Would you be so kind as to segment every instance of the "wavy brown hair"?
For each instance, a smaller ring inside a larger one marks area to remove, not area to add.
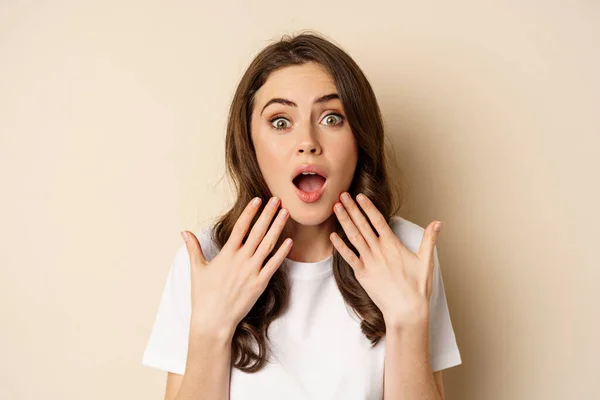
[[[251,137],[251,117],[255,94],[274,71],[287,66],[315,62],[321,64],[333,79],[349,123],[358,145],[358,160],[355,174],[348,192],[354,197],[360,192],[366,194],[388,221],[398,212],[402,199],[398,187],[391,181],[384,146],[384,127],[377,100],[369,82],[358,66],[346,52],[318,33],[305,32],[294,36],[284,35],[280,40],[270,44],[257,54],[241,78],[230,107],[226,132],[226,172],[235,185],[236,199],[231,209],[215,221],[212,231],[212,238],[218,248],[222,248],[228,239],[237,220],[250,200],[256,196],[263,199],[260,211],[256,214],[253,223],[257,220],[268,199],[272,196],[259,168]],[[232,366],[247,372],[255,372],[261,369],[268,359],[268,338],[267,333],[270,323],[284,312],[288,303],[289,282],[282,268],[276,270],[265,290],[250,311],[237,326],[232,343]],[[333,257],[333,272],[336,283],[346,303],[354,309],[361,318],[361,329],[374,347],[385,333],[385,323],[381,312],[355,278],[353,270],[334,248]],[[356,249],[348,240],[336,218],[335,231],[358,256]],[[264,263],[272,257],[279,247],[275,246]]]

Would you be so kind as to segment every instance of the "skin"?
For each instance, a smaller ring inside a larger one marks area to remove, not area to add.
[[[358,194],[357,201],[360,206],[348,195],[345,191],[340,197],[342,203],[336,203],[334,210],[351,243],[359,251],[359,257],[342,241],[336,233],[331,233],[330,238],[336,249],[351,266],[358,281],[383,314],[386,327],[386,353],[384,369],[384,400],[412,399],[433,400],[444,400],[443,388],[440,384],[441,378],[434,377],[429,358],[429,310],[433,278],[435,244],[442,225],[441,221],[434,221],[427,226],[417,253],[412,253],[393,232],[384,217],[369,199],[362,194]],[[361,213],[360,208],[365,211],[366,217]]]
[[[414,254],[407,250],[384,222],[382,216],[369,200],[361,205],[381,236],[378,240],[358,209],[359,204],[342,196],[350,186],[358,159],[357,143],[346,120],[341,101],[335,98],[319,101],[323,96],[338,93],[333,80],[318,63],[307,63],[297,66],[289,66],[273,72],[256,94],[251,122],[252,138],[259,166],[266,182],[274,196],[280,199],[281,208],[290,212],[280,237],[293,239],[293,244],[287,255],[288,259],[305,262],[316,262],[329,256],[335,247],[354,270],[359,282],[382,311],[388,327],[384,384],[384,399],[426,399],[444,400],[442,371],[432,372],[428,360],[428,304],[431,288],[432,255],[438,231],[434,231],[432,223],[427,227],[419,253]],[[304,203],[298,198],[290,178],[296,166],[306,163],[316,163],[327,170],[327,189],[316,203]],[[336,217],[362,256],[358,259],[332,230]],[[165,399],[175,399],[183,382],[183,376],[169,373]],[[295,104],[267,104],[272,98],[283,98]],[[212,338],[204,347],[212,347],[216,341]],[[224,357],[222,351],[213,357]]]
[[[281,207],[289,210],[290,216],[282,236],[294,238],[294,244],[288,258],[296,261],[313,262],[327,258],[334,249],[328,237],[333,229],[334,217],[332,207],[341,192],[349,188],[355,171],[358,157],[357,143],[345,116],[341,101],[337,99],[316,103],[317,98],[337,92],[335,85],[329,76],[319,64],[308,63],[298,66],[289,66],[273,72],[256,94],[255,105],[252,115],[251,132],[259,166],[265,180],[273,195],[281,199]],[[313,203],[304,203],[297,196],[290,178],[296,166],[306,163],[316,163],[327,170],[327,189],[320,199]],[[283,98],[294,102],[296,106],[273,103],[262,109],[271,98]],[[278,131],[274,126],[284,126]],[[340,119],[331,113],[342,115]],[[271,122],[275,116],[281,119]]]

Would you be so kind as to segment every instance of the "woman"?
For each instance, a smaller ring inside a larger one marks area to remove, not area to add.
[[[271,44],[256,56],[240,81],[230,109],[226,140],[226,166],[238,192],[235,205],[214,224],[197,232],[182,231],[185,242],[175,256],[144,357],[144,364],[168,371],[166,398],[171,399],[402,399],[444,399],[441,370],[462,363],[448,312],[435,243],[439,230],[434,220],[426,229],[395,215],[399,208],[386,165],[383,124],[376,98],[366,77],[346,52],[319,35],[302,34]]]

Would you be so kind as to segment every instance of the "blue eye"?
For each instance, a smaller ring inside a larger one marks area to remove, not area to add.
[[[277,117],[270,120],[272,126],[277,130],[283,130],[289,127],[289,121],[285,118],[281,117]]]
[[[339,114],[335,113],[330,113],[322,120],[327,122],[324,125],[335,126],[342,123],[344,118]]]

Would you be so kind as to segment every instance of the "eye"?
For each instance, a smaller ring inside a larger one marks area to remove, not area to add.
[[[344,119],[340,114],[336,113],[330,113],[324,117],[323,121],[325,121],[325,125],[334,126],[338,125],[342,123]]]
[[[289,127],[290,122],[286,118],[280,117],[275,117],[269,121],[273,127],[277,130],[283,130]]]

